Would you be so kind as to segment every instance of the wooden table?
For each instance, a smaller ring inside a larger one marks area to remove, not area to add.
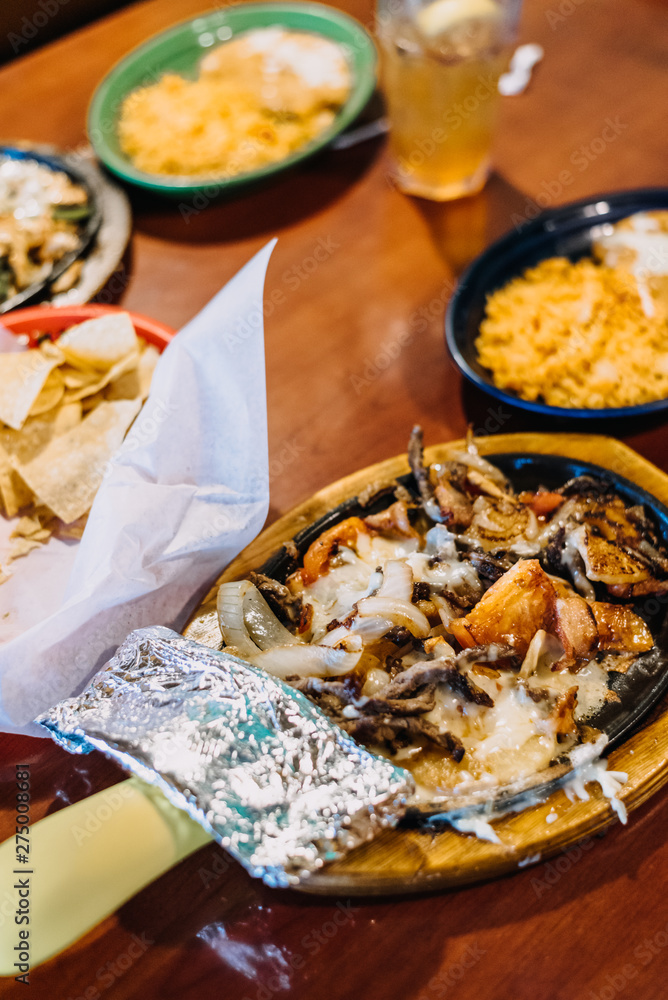
[[[429,444],[462,435],[470,422],[479,433],[539,428],[536,422],[510,413],[463,384],[443,349],[443,314],[457,271],[490,240],[541,204],[553,205],[597,192],[663,183],[668,140],[663,120],[668,23],[661,0],[526,0],[521,38],[542,43],[546,56],[526,94],[505,100],[496,146],[497,173],[481,196],[444,207],[405,198],[389,185],[383,140],[328,154],[266,189],[183,219],[175,207],[134,194],[135,232],[130,252],[110,291],[120,303],[179,327],[269,238],[280,237],[268,272],[266,329],[272,499],[271,518],[336,478],[403,450],[412,423],[421,421]],[[222,851],[206,847],[150,886],[63,955],[31,973],[29,990],[3,981],[3,995],[50,998],[271,1000],[275,997],[383,1000],[530,1000],[609,1000],[619,994],[649,1000],[667,996],[668,944],[668,794],[663,792],[589,849],[478,887],[428,896],[378,901],[318,898],[266,889],[233,864],[220,875]],[[2,136],[75,147],[84,140],[84,112],[94,86],[119,57],[157,31],[202,9],[201,0],[149,0],[70,36],[0,70]],[[43,741],[4,737],[3,761],[30,758],[33,772],[33,820],[120,779],[120,772],[98,755],[74,758]],[[666,470],[668,449],[664,425],[607,427]],[[2,765],[0,789],[7,803],[0,838],[11,834],[12,766]],[[369,25],[373,14],[365,0],[348,0],[340,5]],[[616,135],[611,142],[596,142],[611,119]]]

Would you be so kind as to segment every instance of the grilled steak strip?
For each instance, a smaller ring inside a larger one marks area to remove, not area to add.
[[[451,667],[447,668],[448,674],[446,681],[454,692],[469,701],[476,704],[488,707],[494,707],[494,702],[492,698],[465,675],[459,672],[456,666],[452,665]]]
[[[457,694],[469,701],[481,705],[492,707],[494,703],[490,696],[464,675],[460,673],[454,661],[434,661],[423,663],[417,663],[398,674],[382,692],[383,698],[392,701],[396,699],[406,698],[422,688],[444,682]]]
[[[248,578],[257,588],[281,623],[293,631],[298,627],[303,615],[302,601],[300,597],[292,594],[287,586],[263,574],[251,571]]]
[[[475,663],[491,664],[496,669],[500,670],[504,669],[517,670],[521,666],[522,658],[511,646],[499,643],[492,643],[487,645],[475,646],[464,650],[457,655],[456,662],[459,667],[469,666]]]
[[[422,429],[419,425],[415,425],[412,430],[408,448],[408,460],[418,488],[419,494],[424,504],[434,499],[434,493],[429,478],[429,471],[424,467],[423,456],[423,436]]]
[[[454,527],[465,528],[471,524],[473,517],[473,507],[468,497],[454,486],[445,476],[440,476],[434,490],[435,495],[440,511],[442,520],[446,525]]]
[[[514,560],[506,553],[498,552],[493,556],[483,550],[474,549],[463,553],[463,558],[473,565],[481,579],[488,586],[500,578],[514,564]]]
[[[429,583],[419,582],[413,583],[413,589],[411,599],[413,603],[420,601],[429,601],[431,596],[431,591]]]
[[[394,625],[382,638],[392,643],[398,648],[408,644],[413,645],[414,637],[408,629],[400,625]]]
[[[408,667],[396,676],[383,691],[383,696],[391,699],[406,698],[411,696],[425,686],[430,686],[445,681],[447,677],[447,665],[442,662],[430,662],[419,662]]]
[[[378,716],[369,715],[351,720],[345,720],[341,725],[344,730],[355,739],[366,744],[380,744],[385,743],[393,750],[422,738],[442,748],[458,763],[463,758],[465,749],[459,738],[450,733],[439,733],[435,726],[420,717]]]
[[[291,686],[302,692],[339,721],[342,709],[347,705],[351,704],[358,698],[361,681],[359,677],[349,678],[344,681],[336,679],[325,679],[314,677],[288,679]]]
[[[436,686],[433,684],[424,688],[416,697],[398,698],[391,698],[378,696],[363,698],[356,702],[355,707],[365,714],[370,715],[414,716],[430,711],[434,708],[435,702],[434,694]]]

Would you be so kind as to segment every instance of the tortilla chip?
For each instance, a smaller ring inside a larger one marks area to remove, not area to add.
[[[34,416],[39,415],[54,408],[62,400],[64,393],[64,381],[60,372],[57,368],[51,371],[42,388],[42,389],[30,408],[29,415]]]
[[[11,533],[10,538],[35,536],[39,532],[43,530],[42,525],[38,517],[27,515],[21,517]]]
[[[56,436],[67,432],[80,423],[82,418],[82,407],[80,402],[62,403],[55,412],[54,433]],[[42,419],[49,415],[45,414]]]
[[[100,378],[100,373],[92,369],[80,369],[66,364],[60,367],[60,370],[64,380],[66,390],[76,391],[98,382]]]
[[[68,402],[81,400],[89,396],[96,394],[106,387],[109,383],[121,377],[129,371],[135,370],[139,362],[139,355],[138,351],[133,351],[103,374],[97,372],[94,379],[76,388],[67,389],[64,398]]]
[[[95,394],[95,395],[84,398],[81,402],[83,412],[85,417],[86,416],[106,399],[105,390],[102,390]]]
[[[42,542],[48,540],[53,532],[56,520],[48,509],[43,507],[36,509],[20,518],[14,527],[10,535],[10,539],[21,538],[28,538],[38,542]]]
[[[131,399],[140,398],[141,388],[139,370],[135,367],[110,383],[106,388],[104,394],[106,399],[110,400],[119,399]]]
[[[146,344],[139,361],[140,396],[143,401],[148,397],[151,383],[154,371],[160,356],[158,349],[153,344]]]
[[[71,328],[55,343],[46,338],[37,348],[14,354],[12,361],[5,361],[10,355],[0,356],[0,513],[12,518],[23,512],[11,535],[14,543],[8,560],[18,559],[48,541],[53,534],[63,539],[81,539],[90,507],[111,459],[147,396],[159,351],[136,336],[128,314],[116,314],[97,318]],[[0,584],[8,578],[0,568]]]
[[[25,465],[18,463],[14,466],[40,502],[44,504],[66,524],[74,522],[89,510],[106,471],[107,464],[122,442],[125,434],[140,408],[140,400],[104,401],[77,426],[68,432],[53,439],[37,458]]]
[[[8,456],[12,456],[25,465],[46,447],[53,437],[68,431],[81,422],[82,410],[80,402],[75,402],[62,405],[37,416],[28,418],[20,431],[8,428],[0,427],[0,446],[6,451]]]
[[[0,568],[0,585],[1,585],[5,582],[10,579],[10,574],[5,573],[1,566]]]
[[[20,537],[14,541],[7,558],[10,563],[17,559],[25,556],[35,549],[41,547],[42,542],[29,538]]]
[[[62,365],[65,359],[63,353],[56,342],[53,341],[47,337],[40,343],[38,348],[45,358],[55,360],[58,365]]]
[[[0,508],[8,518],[14,517],[20,509],[24,507],[32,501],[32,494],[13,467],[11,458],[0,444]]]
[[[61,539],[72,539],[79,540],[82,538],[88,519],[87,513],[70,524],[64,524],[60,521],[56,522],[56,527],[53,532]]]
[[[38,348],[22,352],[10,353],[0,353],[0,420],[15,430],[20,430],[57,363],[54,358],[47,358]]]
[[[88,320],[69,329],[58,339],[58,345],[68,362],[73,365],[84,366],[103,371],[112,367],[129,354],[138,350],[138,340],[129,313],[110,313]]]

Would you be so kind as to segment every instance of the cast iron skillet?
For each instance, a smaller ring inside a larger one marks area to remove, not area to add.
[[[36,162],[54,172],[63,172],[76,184],[80,186],[86,191],[88,198],[89,214],[81,223],[79,229],[79,245],[56,262],[51,271],[43,280],[34,283],[0,304],[0,315],[19,307],[36,303],[48,296],[48,289],[74,262],[85,254],[92,242],[99,228],[101,221],[101,212],[95,196],[86,178],[78,169],[65,159],[7,146],[0,146],[0,162],[4,159],[10,159]]]
[[[648,188],[598,195],[542,213],[531,222],[520,218],[518,227],[495,242],[479,255],[462,275],[447,308],[445,323],[446,341],[454,362],[465,377],[479,388],[507,404],[537,413],[567,419],[595,419],[640,416],[668,409],[668,398],[635,406],[588,409],[565,408],[525,400],[494,385],[491,374],[478,360],[475,343],[485,311],[487,296],[547,258],[564,255],[574,261],[591,254],[593,241],[611,224],[638,212],[668,208],[668,188]]]
[[[648,623],[660,653],[640,656],[626,674],[610,674],[609,686],[622,701],[606,703],[599,712],[587,720],[588,724],[603,731],[608,737],[606,752],[622,743],[633,731],[652,707],[668,690],[668,621],[666,617],[668,594],[639,599],[634,608]],[[658,535],[664,544],[668,544],[668,509],[637,485],[617,474],[591,463],[562,456],[531,453],[508,453],[486,457],[506,475],[516,491],[535,490],[540,485],[554,490],[575,476],[592,475],[630,505],[641,504],[654,523]],[[489,791],[481,790],[466,797],[452,796],[417,805],[410,809],[407,820],[438,825],[438,816],[447,812],[451,818],[463,814],[491,814],[518,810],[546,797],[572,774],[572,766],[568,760],[559,759],[545,770],[496,790],[491,800]],[[299,533],[293,540],[301,556],[323,531],[351,515],[367,516],[387,507],[395,498],[388,492],[364,508],[355,498],[345,501]],[[283,582],[293,568],[293,562],[282,547],[258,571]],[[412,475],[406,475],[398,480],[417,497],[415,482]],[[599,599],[609,599],[604,588],[596,585]]]

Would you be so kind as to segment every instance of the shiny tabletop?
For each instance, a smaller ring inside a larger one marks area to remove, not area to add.
[[[189,211],[133,191],[134,231],[129,251],[101,297],[180,327],[272,236],[280,238],[268,270],[265,300],[271,494],[270,520],[340,476],[403,451],[413,422],[422,423],[427,444],[454,439],[472,425],[478,434],[563,428],[509,410],[463,383],[444,349],[443,314],[459,272],[492,239],[549,207],[597,193],[666,183],[668,136],[665,120],[668,19],[663,0],[526,0],[520,38],[543,45],[546,54],[525,94],[504,99],[495,146],[495,173],[481,195],[444,206],[405,197],[389,181],[386,142],[381,138],[340,151],[329,151],[261,189]],[[249,877],[215,845],[206,846],[152,884],[63,954],[30,973],[30,988],[2,980],[0,995],[58,1000],[142,998],[146,1000],[260,1000],[312,998],[382,1000],[610,1000],[619,995],[649,1000],[668,996],[668,790],[662,790],[621,825],[559,857],[496,881],[448,892],[385,899],[316,897],[269,889]],[[75,148],[85,142],[85,108],[98,81],[121,56],[157,31],[203,10],[202,0],[142,1],[0,69],[0,136]],[[0,737],[0,839],[13,833],[13,761],[31,763],[33,821],[121,779],[121,771],[98,754],[74,758],[45,740]],[[621,437],[644,456],[668,471],[668,439],[665,421],[586,427]],[[371,28],[373,15],[367,0],[347,0],[339,5]]]

